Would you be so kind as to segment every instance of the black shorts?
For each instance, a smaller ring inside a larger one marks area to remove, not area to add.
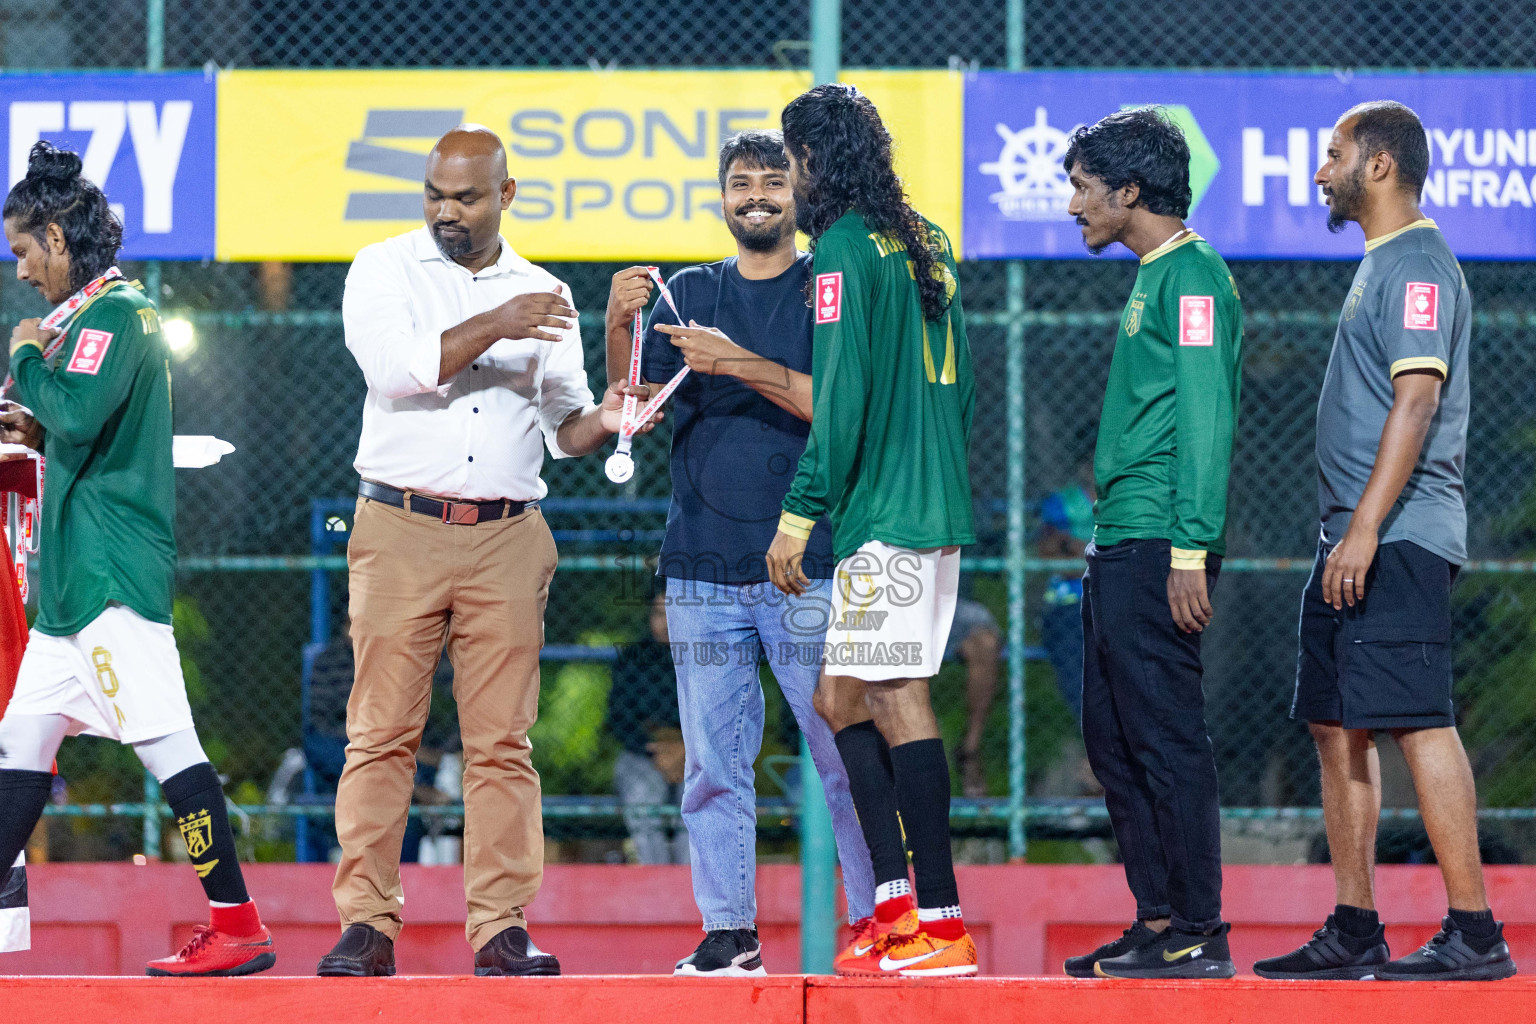
[[[1365,599],[1337,611],[1323,600],[1322,579],[1328,547],[1321,545],[1303,597],[1300,616],[1298,670],[1290,718],[1315,722],[1339,722],[1348,729],[1408,729],[1453,726],[1450,591],[1458,566],[1408,540],[1381,544],[1367,576]]]

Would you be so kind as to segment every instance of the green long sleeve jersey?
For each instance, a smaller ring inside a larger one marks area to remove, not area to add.
[[[942,249],[941,272],[951,299],[947,312],[937,321],[925,320],[911,262],[901,241],[874,232],[858,212],[850,210],[819,238],[814,255],[813,414],[808,442],[782,510],[781,529],[803,537],[824,514],[832,517],[834,557],[840,561],[871,540],[918,550],[975,542],[968,464],[969,439],[974,407],[974,378],[950,241],[936,225],[925,222]]]
[[[90,299],[72,319],[56,366],[50,366],[36,346],[21,346],[11,358],[15,400],[29,407],[45,431],[46,479],[42,509],[38,614],[34,626],[43,633],[59,636],[76,634],[115,601],[150,621],[171,623],[175,555],[170,364],[155,308],[139,288],[119,281]]]
[[[1202,567],[1206,553],[1224,554],[1229,465],[1239,411],[1243,322],[1239,294],[1225,262],[1202,238],[1190,232],[1145,255],[1121,321],[1101,415],[1095,461],[1096,493],[1094,544],[1102,547],[1133,539],[1169,539],[1176,567]]]

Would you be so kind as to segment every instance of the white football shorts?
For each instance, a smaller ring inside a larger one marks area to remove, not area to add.
[[[171,626],[146,620],[131,609],[114,603],[76,634],[62,638],[31,630],[7,715],[63,715],[72,720],[68,735],[84,734],[112,739],[128,744],[154,739],[194,727],[180,661]]]
[[[834,573],[831,621],[825,639],[824,670],[827,674],[848,676],[872,682],[911,678],[930,678],[938,673],[956,609],[961,552],[958,546],[915,551],[871,540],[838,564]]]

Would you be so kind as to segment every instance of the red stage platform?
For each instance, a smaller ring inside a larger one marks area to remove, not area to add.
[[[173,950],[208,913],[200,888],[186,864],[50,864],[30,868],[33,950],[0,955],[0,975],[138,975],[147,961]],[[571,974],[669,974],[675,960],[692,950],[701,934],[686,867],[549,865],[542,893],[528,913],[538,945],[556,954]],[[1042,866],[960,867],[959,883],[968,923],[978,942],[984,976],[1059,976],[1062,959],[1120,934],[1134,910],[1120,867]],[[1232,925],[1231,948],[1241,972],[1257,959],[1285,952],[1305,941],[1335,903],[1330,870],[1323,866],[1229,866],[1225,872],[1225,912]],[[277,975],[309,975],[340,933],[329,890],[334,869],[328,865],[259,864],[246,866],[249,885],[277,939]],[[396,950],[399,970],[412,975],[468,974],[473,959],[464,937],[464,896],[458,867],[404,867],[406,926]],[[1407,952],[1435,933],[1446,904],[1438,870],[1433,867],[1386,866],[1378,870],[1379,899],[1393,951]],[[765,866],[758,876],[759,926],[768,971],[782,974],[799,968],[799,874],[795,867]],[[1516,956],[1536,976],[1536,867],[1487,868],[1490,895]],[[0,1024],[13,1019],[0,1007]]]
[[[98,1021],[119,1024],[344,1024],[355,1021],[400,1024],[524,1020],[584,1024],[892,1024],[963,1020],[1036,1024],[1189,1024],[1193,1021],[1252,1024],[1400,1024],[1407,1021],[1475,1021],[1479,1024],[1523,1024],[1536,1017],[1536,982],[1519,980],[1482,984],[1265,982],[1250,977],[1221,982],[1123,982],[1029,979],[863,982],[793,976],[717,981],[625,976],[546,979],[480,979],[465,977],[403,977],[388,979],[247,978],[198,980],[107,978],[10,979],[0,984],[4,1020],[37,1024],[78,1024]]]

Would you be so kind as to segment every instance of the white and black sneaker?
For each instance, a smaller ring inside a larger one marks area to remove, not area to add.
[[[766,976],[762,958],[756,928],[709,931],[691,955],[678,962],[674,971],[674,976],[731,977]]]

